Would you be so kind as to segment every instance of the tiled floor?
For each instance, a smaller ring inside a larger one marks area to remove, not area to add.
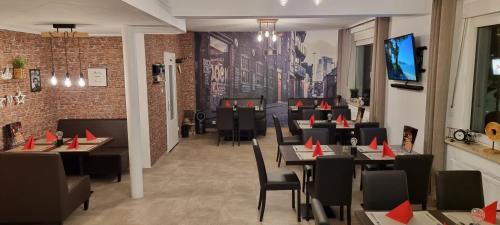
[[[258,222],[257,202],[259,186],[255,160],[250,142],[243,142],[241,146],[232,147],[230,142],[225,142],[219,148],[216,144],[215,134],[210,133],[182,140],[172,153],[164,155],[152,168],[144,171],[144,178],[145,198],[138,200],[132,200],[129,196],[129,179],[126,175],[121,183],[112,182],[105,180],[93,181],[91,188],[95,191],[91,198],[90,209],[84,212],[82,208],[77,209],[64,223],[68,225],[221,225],[241,225],[262,224],[277,225],[314,224],[314,221],[297,223],[295,211],[291,207],[291,191],[275,191],[268,194],[265,216],[262,223]],[[269,129],[266,136],[258,139],[262,149],[268,171],[279,169],[275,160],[277,146],[274,129]],[[353,210],[360,209],[361,195],[358,178],[353,181]],[[301,178],[301,167],[282,166],[282,168],[294,169]],[[332,224],[345,224],[345,221],[334,220]],[[358,223],[353,215],[353,225]]]

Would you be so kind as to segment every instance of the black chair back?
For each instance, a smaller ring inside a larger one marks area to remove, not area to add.
[[[359,143],[360,137],[360,129],[363,128],[379,128],[380,126],[381,125],[377,122],[363,122],[361,123],[355,123],[354,126],[354,136],[358,141]]]
[[[313,128],[327,128],[329,132],[329,143],[331,144],[335,144],[336,142],[336,123],[325,122],[323,123],[317,123],[313,124]]]
[[[409,200],[408,195],[407,181],[405,172],[401,170],[394,170],[388,171],[367,171],[363,172],[363,208],[366,210],[375,210],[386,211],[391,210],[405,201]]]
[[[316,120],[320,120],[323,119],[320,111],[316,110],[313,108],[302,107],[300,108],[299,109],[300,115],[302,120],[307,120],[313,115],[314,115]]]
[[[469,211],[474,208],[484,208],[484,198],[482,182],[482,175],[480,171],[439,171],[437,174],[437,184],[436,188],[437,202],[437,210],[462,210]]]
[[[376,137],[377,139],[377,144],[380,145],[385,141],[387,142],[387,132],[386,128],[361,128],[360,130],[360,134],[359,145],[369,145],[372,140]]]
[[[351,120],[351,110],[347,107],[335,107],[332,109],[332,113],[333,119],[335,119],[340,115],[341,115],[345,116],[347,120]]]
[[[412,204],[426,204],[427,200],[431,170],[432,169],[433,155],[427,154],[419,155],[421,154],[414,154],[412,155],[400,155],[396,156],[395,161],[394,169],[398,170],[402,170],[406,172],[408,187],[409,199]]]
[[[352,195],[352,182],[354,162],[352,156],[325,156],[316,158],[316,169],[314,181],[315,197],[325,205],[351,205]]]
[[[223,131],[228,130],[230,131],[234,129],[234,113],[232,108],[223,108],[219,107],[216,111],[216,122],[217,128],[219,131]]]
[[[327,128],[312,128],[310,129],[303,129],[302,132],[302,139],[303,143],[306,143],[309,138],[312,137],[313,143],[314,145],[318,139],[322,145],[329,144],[329,138],[330,140],[329,132]]]
[[[265,165],[260,147],[256,139],[252,139],[254,153],[257,165],[258,172],[259,176],[259,180],[261,187],[265,186],[267,183],[267,174],[266,170]]]
[[[282,145],[283,143],[283,135],[280,122],[279,119],[276,114],[273,114],[273,120],[276,132],[276,136],[278,145]]]
[[[256,125],[255,122],[255,109],[253,108],[239,108],[237,109],[238,113],[238,129],[241,130],[255,130]]]

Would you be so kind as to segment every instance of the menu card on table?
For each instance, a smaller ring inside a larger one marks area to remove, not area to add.
[[[409,221],[408,225],[444,225],[427,211],[415,211],[411,220]],[[373,224],[378,225],[400,225],[403,224],[390,218],[386,216],[387,212],[365,212],[367,216],[371,221]]]

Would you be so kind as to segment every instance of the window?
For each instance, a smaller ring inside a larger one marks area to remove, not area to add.
[[[500,39],[500,25],[493,25],[495,26],[480,27],[478,31],[476,47],[476,56],[474,80],[473,96],[471,122],[471,130],[478,132],[484,133],[484,129],[487,123],[492,122],[500,122]]]
[[[263,71],[263,63],[259,61],[257,62],[256,63],[256,78],[255,83],[259,85],[262,85],[263,83],[263,76],[264,78]]]
[[[250,75],[249,66],[250,62],[249,57],[248,57],[245,55],[241,55],[241,82],[247,84],[245,83],[249,83],[250,79]]]
[[[362,97],[365,105],[369,105],[370,95],[371,82],[371,78],[372,50],[372,44],[367,45],[356,46],[356,63],[355,78],[355,82],[354,89],[351,89],[351,97]]]

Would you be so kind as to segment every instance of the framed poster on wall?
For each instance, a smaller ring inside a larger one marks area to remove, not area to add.
[[[107,72],[106,68],[89,68],[88,71],[88,80],[89,86],[94,87],[106,87],[107,85]]]

